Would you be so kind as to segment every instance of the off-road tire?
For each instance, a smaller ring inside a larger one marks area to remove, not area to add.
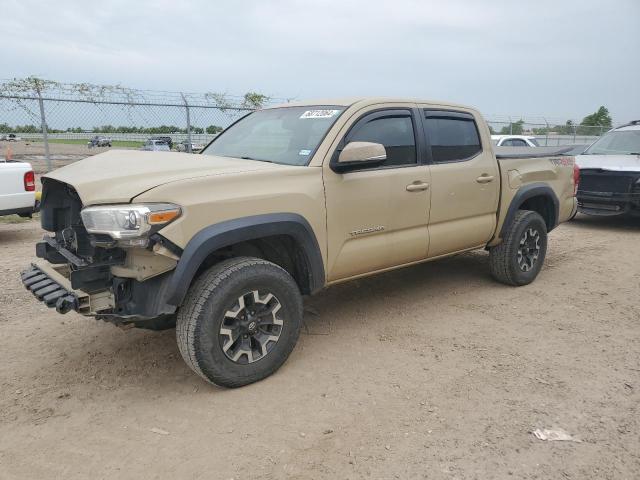
[[[217,385],[231,388],[243,386],[263,379],[275,372],[286,360],[296,344],[302,324],[303,314],[302,298],[296,282],[283,268],[262,259],[247,257],[240,257],[223,261],[213,266],[203,273],[189,289],[185,300],[177,315],[176,333],[178,346],[184,360],[191,369],[206,380]],[[257,290],[270,293],[276,297],[281,307],[282,324],[278,339],[267,354],[252,363],[238,364],[228,357],[219,338],[227,313],[238,297]]]
[[[531,283],[537,276],[542,267],[546,255],[547,243],[547,229],[544,219],[536,212],[528,210],[519,210],[516,214],[514,219],[501,244],[490,249],[490,267],[492,276],[497,280],[502,283],[514,286],[521,286]],[[539,250],[537,258],[529,270],[523,271],[519,262],[519,255],[520,243],[525,236],[525,232],[535,231],[539,237]]]

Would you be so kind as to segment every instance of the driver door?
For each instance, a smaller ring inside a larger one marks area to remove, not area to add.
[[[353,122],[348,123],[341,132],[342,138],[331,159],[323,167],[327,214],[328,246],[328,282],[344,279],[425,259],[429,243],[428,230],[430,197],[430,171],[427,165],[422,164],[422,136],[418,134],[419,120],[413,108],[399,108],[376,109],[372,107],[355,116]],[[357,141],[378,143],[384,145],[387,158],[381,165],[338,174],[331,167],[346,144]]]

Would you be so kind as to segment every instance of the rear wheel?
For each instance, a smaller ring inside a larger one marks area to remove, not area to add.
[[[537,212],[526,210],[520,210],[516,214],[511,226],[500,245],[490,248],[490,261],[491,273],[496,280],[509,285],[519,286],[531,283],[537,276],[542,267],[546,255],[547,243],[547,232],[546,225],[543,219]]]
[[[191,287],[177,317],[177,340],[180,351],[186,363],[198,374],[208,381],[225,387],[239,387],[262,379],[272,374],[284,363],[296,344],[302,323],[302,299],[295,281],[284,269],[270,262],[256,258],[242,257],[224,261],[210,268]]]

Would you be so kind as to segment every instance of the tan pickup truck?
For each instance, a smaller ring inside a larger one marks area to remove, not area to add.
[[[547,233],[575,213],[577,172],[573,158],[549,153],[495,156],[489,130],[478,111],[455,104],[389,99],[359,99],[289,104],[253,112],[227,128],[198,155],[165,152],[109,151],[62,168],[43,178],[42,227],[49,233],[35,249],[40,260],[22,275],[23,282],[38,299],[62,313],[72,310],[120,325],[157,329],[176,325],[178,346],[187,364],[207,381],[233,388],[263,379],[281,366],[295,346],[303,320],[302,297],[339,282],[476,249],[488,249],[490,271],[497,280],[509,285],[525,285],[534,280],[542,267],[547,247]]]

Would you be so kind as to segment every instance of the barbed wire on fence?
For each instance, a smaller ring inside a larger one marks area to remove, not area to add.
[[[25,138],[43,141],[48,168],[50,168],[49,139],[59,141],[74,141],[87,140],[95,135],[108,135],[115,141],[142,143],[151,135],[169,135],[176,142],[186,142],[186,149],[190,152],[192,142],[207,143],[220,131],[241,117],[258,108],[276,103],[285,103],[292,99],[279,99],[255,92],[249,92],[242,96],[211,92],[202,93],[138,90],[118,85],[113,86],[63,83],[30,77],[26,79],[0,80],[0,136],[9,133],[21,134]],[[553,145],[590,143],[607,131],[606,127],[593,127],[580,125],[574,119],[563,122],[541,116],[487,115],[486,119],[492,134],[534,135],[542,145]]]
[[[293,99],[280,98],[252,91],[248,92],[243,95],[230,94],[226,92],[201,92],[149,90],[136,89],[118,85],[100,85],[88,83],[67,83],[31,77],[20,79],[0,79],[0,95],[11,97],[31,97],[40,96],[51,99],[97,103],[157,104],[182,105],[186,99],[188,103],[205,107],[226,108],[254,108],[274,103],[287,103]]]

